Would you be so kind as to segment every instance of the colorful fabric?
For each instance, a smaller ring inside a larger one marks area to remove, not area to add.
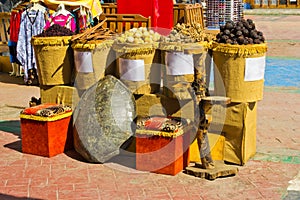
[[[10,63],[15,63],[20,64],[20,63],[17,58],[17,42],[14,42],[9,40],[8,43],[9,50],[10,54]]]
[[[37,69],[35,56],[33,48],[31,44],[31,40],[33,36],[40,34],[44,29],[45,25],[45,17],[43,12],[34,10],[26,10],[22,13],[21,18],[20,29],[18,37],[19,39],[17,45],[17,58],[20,62],[24,70],[24,81],[27,82],[28,80],[28,70],[33,69]]]
[[[60,14],[56,16],[50,16],[50,17],[46,23],[45,28],[46,29],[47,29],[51,26],[55,24],[57,24],[63,27],[65,27],[69,29],[74,32],[76,31],[76,22],[74,17],[70,14],[66,15]]]
[[[180,118],[169,118],[157,116],[153,116],[155,117],[151,117],[139,118],[137,124],[137,129],[144,130],[151,130],[162,131],[166,132],[175,133],[179,131],[182,128],[183,124]]]
[[[91,11],[92,15],[93,18],[98,16],[103,12],[102,9],[101,5],[99,0],[71,0],[67,1],[59,0],[43,0],[43,1],[47,7],[51,9],[56,10],[57,6],[60,4],[62,4],[70,6],[83,6]]]
[[[72,111],[70,107],[69,106],[65,106],[56,104],[48,103],[44,103],[46,104],[43,104],[36,106],[24,109],[25,110],[21,111],[21,114],[30,115],[40,116],[45,117],[51,117],[55,115],[64,114],[62,113],[70,112]]]
[[[21,16],[22,12],[20,11],[13,11],[11,12],[10,25],[10,41],[15,42],[19,41],[18,40],[18,36],[20,28]]]

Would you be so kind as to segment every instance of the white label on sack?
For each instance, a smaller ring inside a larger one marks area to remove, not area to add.
[[[145,67],[144,60],[134,60],[119,58],[119,65],[120,79],[124,80],[135,81],[145,81]]]
[[[181,52],[167,52],[165,57],[166,63],[167,75],[177,75],[194,74],[194,68],[193,55],[191,54],[185,54]]]
[[[264,55],[263,57],[251,58],[246,58],[245,65],[245,72],[244,81],[255,81],[264,79],[265,68],[266,62],[266,58]]]
[[[75,49],[74,53],[75,65],[77,72],[89,73],[93,73],[92,55],[93,54],[89,51],[83,51],[85,52],[80,51],[76,51]]]

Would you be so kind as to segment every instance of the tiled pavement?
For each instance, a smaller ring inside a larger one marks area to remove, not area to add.
[[[39,96],[39,89],[35,87],[27,87],[16,83],[21,80],[9,78],[5,74],[0,74],[0,157],[0,199],[70,199],[139,199],[203,199],[207,200],[222,199],[299,199],[299,183],[294,186],[294,190],[287,191],[290,181],[295,179],[300,170],[300,139],[299,135],[300,127],[300,94],[283,91],[272,91],[266,88],[264,94],[264,99],[258,103],[257,126],[257,154],[253,159],[247,162],[245,166],[240,167],[237,176],[217,179],[213,181],[198,178],[182,173],[175,176],[171,176],[137,171],[129,167],[113,162],[102,164],[88,164],[73,151],[48,158],[21,153],[20,128],[18,114],[22,107],[27,106],[31,96]],[[133,157],[120,157],[124,160],[131,161]]]
[[[29,197],[33,199],[159,199],[282,199],[287,193],[288,182],[298,174],[300,167],[300,138],[296,136],[300,128],[299,123],[300,111],[294,110],[300,103],[300,94],[295,94],[271,92],[265,92],[264,100],[258,103],[257,155],[244,166],[240,167],[237,176],[222,178],[211,181],[201,179],[182,173],[175,176],[171,176],[137,171],[133,169],[114,162],[103,164],[93,164],[87,163],[73,151],[48,158],[21,153],[21,143],[19,131],[19,123],[12,120],[18,120],[18,118],[0,122],[0,199],[13,199],[17,197]],[[19,109],[14,108],[10,112],[18,113]],[[134,160],[129,157],[123,158],[127,160]],[[1,120],[5,120],[6,116],[1,116]],[[0,83],[2,90],[4,83]],[[16,89],[21,86],[15,85]],[[11,95],[8,90],[7,96]],[[27,88],[23,88],[25,93]]]

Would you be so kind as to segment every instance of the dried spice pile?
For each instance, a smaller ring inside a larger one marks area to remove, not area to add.
[[[192,25],[186,24],[177,24],[174,28],[177,32],[184,35],[194,41],[200,42],[205,41],[210,41],[214,39],[214,36],[209,34],[205,33],[203,28],[202,27],[200,23],[197,23]]]
[[[63,27],[57,24],[55,24],[51,26],[38,35],[36,36],[39,37],[45,37],[62,36],[70,36],[76,34],[69,29],[65,27]]]

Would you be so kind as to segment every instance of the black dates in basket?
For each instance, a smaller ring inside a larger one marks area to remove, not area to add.
[[[218,33],[216,37],[216,41],[219,43],[223,43],[237,45],[237,44],[241,45],[254,44],[260,44],[265,42],[265,39],[262,32],[257,30],[253,20],[249,19],[243,19],[240,21],[235,22],[231,21],[227,21],[225,25],[224,26],[220,26],[220,33]]]

